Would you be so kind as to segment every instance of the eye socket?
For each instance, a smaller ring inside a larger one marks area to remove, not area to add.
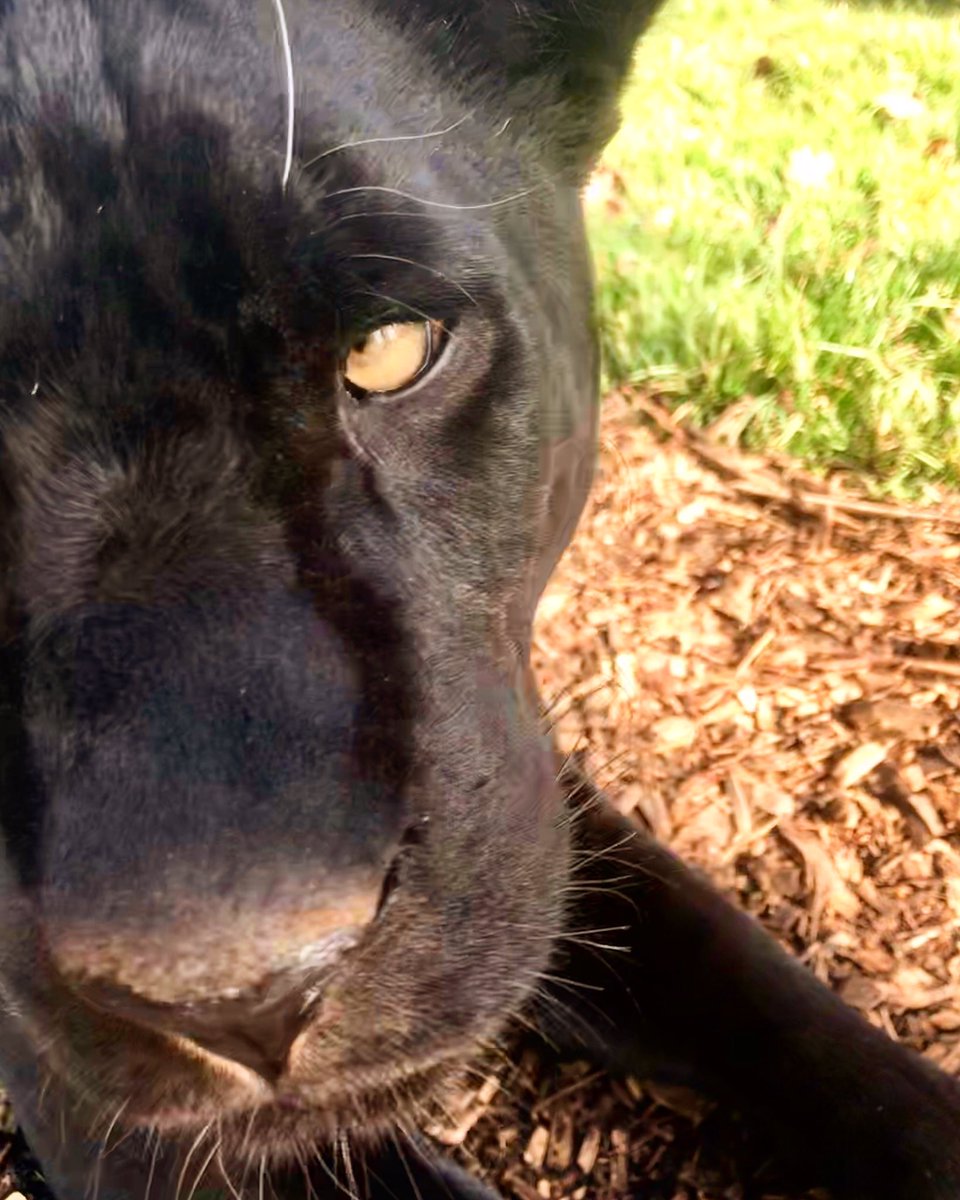
[[[408,388],[435,364],[444,345],[446,331],[438,321],[424,321],[391,323],[379,327],[352,348],[343,362],[341,372],[348,389],[359,398],[373,394],[390,395]]]

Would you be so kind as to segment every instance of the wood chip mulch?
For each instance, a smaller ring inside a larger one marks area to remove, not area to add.
[[[534,661],[562,748],[583,753],[615,800],[750,911],[869,1020],[960,1075],[960,496],[923,510],[872,501],[849,483],[828,485],[786,461],[748,456],[683,427],[650,398],[634,395],[610,400],[603,420],[600,474],[584,523],[542,602]],[[592,1200],[632,1194],[640,1200],[800,1200],[732,1114],[712,1111],[687,1093],[665,1093],[638,1081],[612,1085],[585,1066],[539,1067],[529,1053],[519,1066],[466,1095],[461,1117],[445,1133],[468,1161],[519,1200]]]
[[[736,898],[871,1021],[952,1071],[960,1069],[960,496],[923,511],[874,502],[850,486],[828,486],[782,461],[749,457],[683,427],[646,396],[613,397],[604,414],[600,475],[585,521],[540,607],[535,665],[561,746],[581,753],[619,804]],[[609,1200],[631,1194],[639,1200],[801,1200],[737,1119],[684,1092],[601,1077],[586,1064],[545,1065],[528,1049],[469,1087],[436,1134],[504,1193],[522,1200]],[[0,1195],[31,1182],[10,1169],[17,1155],[0,1131]]]

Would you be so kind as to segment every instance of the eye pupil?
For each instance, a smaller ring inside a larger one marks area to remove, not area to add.
[[[414,322],[394,322],[379,327],[356,344],[346,357],[342,366],[342,376],[350,391],[357,396],[376,394],[385,395],[402,391],[410,386],[435,363],[442,340],[443,330],[439,323],[425,320]]]

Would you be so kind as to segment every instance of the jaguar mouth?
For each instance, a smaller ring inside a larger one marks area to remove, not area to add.
[[[323,1087],[281,1088],[263,1104],[211,1117],[173,1109],[157,1111],[147,1120],[132,1121],[133,1127],[159,1133],[183,1148],[189,1147],[212,1126],[216,1126],[219,1154],[228,1165],[262,1155],[271,1165],[280,1167],[297,1162],[305,1149],[332,1142],[344,1136],[369,1144],[412,1117],[422,1119],[424,1113],[432,1111],[461,1076],[466,1056],[461,1054],[423,1066],[400,1067],[388,1073],[374,1072],[366,1079],[354,1072],[349,1091],[334,1093]]]

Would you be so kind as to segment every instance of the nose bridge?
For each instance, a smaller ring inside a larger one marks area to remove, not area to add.
[[[403,779],[357,757],[357,723],[364,719],[364,683],[349,642],[318,615],[308,595],[279,591],[217,599],[174,611],[98,608],[62,627],[38,656],[44,681],[32,694],[32,721],[47,803],[43,834],[40,903],[48,936],[72,974],[119,979],[135,991],[156,992],[157,980],[169,973],[172,990],[163,1000],[253,985],[273,971],[306,964],[325,937],[369,922],[403,822]],[[407,732],[399,727],[390,735],[402,741]]]

